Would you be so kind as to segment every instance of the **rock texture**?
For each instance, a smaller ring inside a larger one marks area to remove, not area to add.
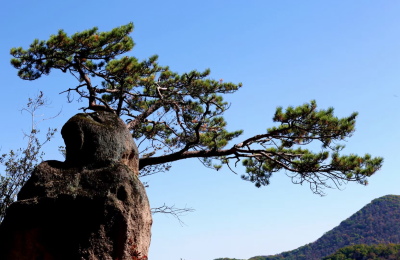
[[[111,113],[101,112],[97,112],[89,114],[78,114],[71,118],[63,127],[61,131],[62,136],[66,145],[66,159],[65,163],[70,166],[77,166],[98,167],[105,166],[115,162],[120,162],[127,165],[138,175],[138,151],[130,133],[126,127],[125,123],[117,116]]]
[[[43,260],[71,260],[78,259],[99,260],[132,259],[129,254],[129,239],[132,239],[139,252],[147,256],[150,243],[152,219],[148,199],[144,188],[138,177],[138,152],[130,134],[122,120],[110,113],[98,112],[90,114],[79,114],[71,118],[63,127],[62,133],[66,146],[67,154],[65,162],[47,161],[38,165],[18,195],[18,200],[9,207],[5,218],[0,227],[0,259]]]

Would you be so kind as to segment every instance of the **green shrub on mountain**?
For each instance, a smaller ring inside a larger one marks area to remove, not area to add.
[[[335,253],[329,256],[322,259],[323,260],[369,260],[392,259],[400,259],[400,244],[391,244],[369,245],[371,246],[363,244],[359,245],[348,246],[343,248],[339,250]]]
[[[261,256],[250,258],[252,260],[260,259],[267,260],[296,260],[300,259],[315,260],[319,260],[335,252],[339,249],[347,246],[361,244],[372,245],[393,243],[400,244],[400,196],[394,195],[387,195],[374,200],[330,231],[326,233],[316,241],[294,250],[271,256]]]

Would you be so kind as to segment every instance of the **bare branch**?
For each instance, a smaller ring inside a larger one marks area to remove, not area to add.
[[[160,207],[155,208],[151,208],[151,211],[153,215],[157,213],[169,214],[176,218],[179,222],[181,226],[186,224],[181,220],[180,216],[181,217],[185,215],[190,212],[194,212],[195,211],[193,208],[189,208],[185,206],[184,208],[176,208],[175,205],[169,206],[165,205],[165,202],[164,205]]]
[[[44,154],[41,150],[41,147],[53,137],[57,129],[49,129],[46,135],[45,141],[40,142],[37,136],[39,132],[37,125],[41,122],[58,116],[59,114],[50,118],[43,119],[37,122],[35,121],[36,113],[38,110],[48,104],[47,99],[44,98],[42,92],[35,97],[29,99],[27,106],[20,110],[21,112],[26,111],[31,115],[31,130],[29,134],[24,132],[24,138],[28,137],[26,148],[21,148],[15,151],[11,150],[8,154],[4,154],[0,156],[0,163],[5,165],[5,173],[0,176],[0,223],[3,219],[7,209],[15,199],[21,187],[23,186],[30,176],[34,168],[42,159]]]

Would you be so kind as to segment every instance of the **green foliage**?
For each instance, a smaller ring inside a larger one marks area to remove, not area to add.
[[[349,218],[343,221],[339,226],[324,234],[323,236],[313,243],[308,244],[297,249],[272,256],[261,257],[250,259],[278,260],[278,259],[291,260],[303,259],[312,260],[318,260],[331,254],[341,248],[352,245],[359,244],[371,245],[386,244],[400,244],[400,196],[394,195],[389,195],[374,200],[370,203],[354,214]],[[370,248],[385,248],[384,245]],[[349,259],[347,258],[330,258],[332,259]],[[375,258],[378,259],[391,259],[389,258]],[[369,259],[367,258],[358,258],[361,259]]]
[[[11,49],[11,63],[18,71],[19,77],[25,80],[34,80],[50,73],[52,69],[58,69],[75,77],[78,85],[64,91],[68,96],[76,94],[82,99],[87,99],[88,103],[82,110],[100,110],[112,112],[124,118],[143,155],[139,163],[141,177],[160,171],[170,170],[170,162],[190,158],[199,158],[205,166],[218,170],[225,165],[232,170],[231,166],[241,161],[246,169],[246,174],[242,175],[242,179],[253,183],[258,187],[269,185],[271,176],[276,172],[282,170],[289,172],[292,182],[298,184],[309,183],[313,192],[322,195],[324,188],[338,187],[351,180],[363,185],[367,184],[367,178],[381,168],[384,158],[377,157],[340,154],[344,146],[339,143],[354,134],[357,112],[342,118],[334,116],[334,108],[318,109],[315,101],[297,107],[277,108],[272,120],[279,125],[267,129],[266,133],[250,137],[238,144],[230,145],[232,141],[243,134],[243,130],[228,131],[227,124],[223,116],[230,106],[224,99],[222,95],[234,93],[242,87],[241,83],[236,84],[210,78],[210,69],[200,72],[194,70],[181,74],[171,71],[169,67],[159,65],[157,54],[141,61],[134,57],[123,56],[135,46],[130,36],[134,25],[130,23],[107,32],[98,32],[97,27],[68,36],[62,29],[46,41],[36,39],[26,50],[21,47]],[[322,143],[322,151],[315,153],[302,147],[315,141]],[[95,80],[101,81],[99,85],[93,84]]]
[[[394,259],[400,259],[400,244],[386,244],[372,245],[370,246],[363,244],[360,245],[356,245],[345,247],[339,250],[335,253],[329,256],[322,259],[323,260],[373,260]]]
[[[341,184],[339,180],[348,181],[355,181],[363,185],[368,185],[366,178],[370,176],[380,168],[384,159],[379,157],[373,158],[368,154],[361,156],[352,154],[348,155],[340,155],[340,151],[344,149],[344,145],[334,144],[335,141],[343,140],[347,137],[351,137],[355,129],[355,120],[358,113],[354,113],[348,117],[340,118],[334,116],[334,109],[332,108],[317,110],[316,102],[313,99],[309,104],[305,104],[294,108],[290,106],[284,111],[281,107],[278,107],[272,120],[281,124],[277,127],[267,129],[266,139],[264,144],[273,139],[275,146],[266,148],[258,157],[246,159],[242,161],[248,175],[242,175],[243,179],[254,182],[257,187],[269,184],[269,180],[273,173],[282,169],[293,172],[292,179],[295,183],[309,182],[312,186],[313,192],[322,194],[321,188],[330,186],[321,184],[321,176],[324,181],[331,179],[336,186]],[[315,153],[307,149],[300,147],[309,144],[315,140],[319,140],[322,144],[323,151]],[[316,173],[326,173],[317,176]],[[336,178],[330,178],[333,174]],[[326,149],[332,150],[329,153]],[[331,163],[324,163],[329,160]],[[304,176],[304,172],[309,174]],[[292,147],[299,146],[295,149]]]
[[[53,68],[62,70],[64,73],[70,68],[72,60],[79,57],[84,64],[90,68],[97,68],[105,63],[94,63],[93,60],[102,59],[106,61],[113,59],[116,56],[124,53],[132,49],[134,44],[131,38],[127,36],[133,29],[133,23],[116,28],[109,32],[105,32],[99,33],[97,27],[74,34],[69,38],[63,30],[59,30],[58,34],[50,36],[50,39],[46,41],[35,39],[26,51],[21,47],[11,49],[10,54],[16,58],[11,59],[11,64],[19,70],[18,74],[22,79],[31,80],[35,80],[43,75],[48,75]]]

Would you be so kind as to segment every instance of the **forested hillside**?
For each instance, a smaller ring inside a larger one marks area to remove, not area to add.
[[[368,245],[389,244],[389,243],[400,244],[400,196],[396,195],[387,195],[374,200],[370,203],[354,214],[349,218],[340,223],[341,224],[325,234],[315,242],[306,245],[294,250],[271,256],[260,256],[249,258],[252,260],[292,260],[296,259],[319,260],[332,254],[344,247],[352,245],[364,244]],[[334,259],[342,259],[340,258],[331,258]]]
[[[323,258],[323,260],[349,260],[347,259],[356,260],[365,260],[396,259],[400,259],[400,244],[381,244],[379,245],[370,245],[372,246],[364,245],[356,245],[350,246],[340,249],[335,253],[327,257]]]

